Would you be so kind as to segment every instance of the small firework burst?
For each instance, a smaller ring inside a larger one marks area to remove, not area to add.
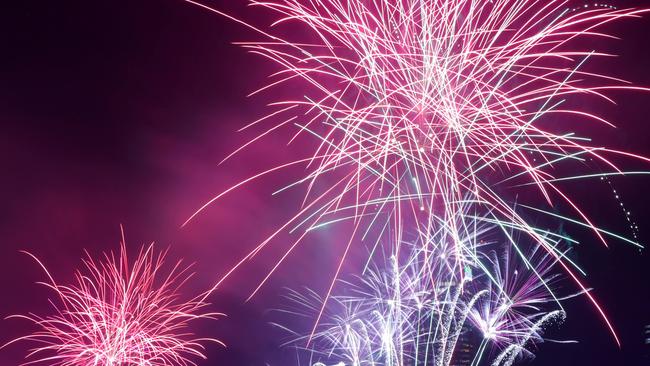
[[[179,288],[193,275],[178,261],[169,272],[164,269],[166,252],[155,254],[153,244],[142,248],[134,262],[128,261],[126,245],[122,240],[119,254],[107,253],[98,261],[89,255],[83,260],[84,268],[75,272],[75,283],[71,285],[58,284],[42,262],[33,255],[25,252],[38,262],[47,275],[49,281],[41,283],[56,293],[56,298],[49,300],[55,312],[51,315],[15,315],[11,317],[27,319],[37,326],[37,331],[9,342],[28,341],[36,345],[28,353],[26,364],[43,364],[61,366],[85,365],[106,366],[140,365],[149,366],[195,365],[193,358],[204,358],[204,344],[210,342],[223,343],[213,338],[197,338],[190,330],[190,323],[199,319],[214,319],[223,314],[206,312],[207,304],[201,297],[183,301]]]

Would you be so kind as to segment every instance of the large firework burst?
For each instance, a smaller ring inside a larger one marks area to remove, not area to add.
[[[57,298],[50,300],[55,314],[42,316],[33,314],[11,316],[29,320],[38,328],[32,333],[9,342],[28,341],[35,345],[28,356],[26,364],[42,364],[62,366],[90,365],[103,366],[134,365],[159,366],[182,365],[195,365],[193,358],[204,358],[204,343],[209,342],[223,343],[213,338],[196,338],[188,327],[192,321],[205,318],[212,319],[223,314],[206,312],[207,303],[198,299],[183,300],[179,288],[190,278],[189,267],[183,267],[179,260],[169,272],[164,270],[164,261],[166,252],[155,254],[153,244],[141,249],[137,258],[131,263],[128,258],[126,246],[122,241],[119,254],[105,254],[101,260],[95,260],[89,255],[84,261],[84,269],[76,272],[76,282],[71,285],[58,284],[39,260],[31,254],[27,253],[37,261],[47,275],[49,281],[41,283],[54,291]]]
[[[306,155],[271,168],[245,180],[212,199],[208,205],[226,193],[265,174],[297,166],[306,166],[306,173],[284,189],[305,186],[305,199],[299,211],[233,268],[259,253],[280,231],[299,232],[297,240],[278,261],[278,266],[310,230],[343,220],[355,223],[352,237],[365,238],[370,231],[392,243],[403,243],[405,233],[415,231],[424,235],[419,242],[427,243],[426,237],[439,226],[453,225],[465,213],[468,202],[475,208],[476,218],[506,230],[521,231],[551,255],[581,291],[587,292],[576,266],[562,255],[550,230],[533,226],[529,217],[543,215],[588,228],[605,244],[608,235],[640,247],[638,242],[599,228],[560,185],[565,180],[623,173],[613,162],[613,155],[648,160],[636,155],[590,144],[589,136],[578,136],[571,129],[579,123],[613,124],[583,107],[589,103],[612,102],[607,92],[613,90],[645,90],[620,79],[585,68],[589,60],[611,55],[584,46],[583,40],[602,40],[616,38],[602,31],[607,24],[620,19],[637,17],[646,10],[615,8],[611,6],[575,6],[569,1],[508,0],[400,0],[396,1],[338,0],[311,1],[289,0],[250,1],[277,15],[269,30],[254,26],[193,1],[188,1],[243,23],[269,39],[240,44],[278,65],[273,81],[256,92],[287,85],[299,92],[294,98],[278,100],[269,114],[245,128],[261,130],[244,148],[284,127],[296,127],[292,142],[300,138],[314,144]],[[510,187],[525,185],[537,186],[537,197],[517,200]],[[461,269],[468,250],[456,239],[454,268]],[[550,204],[567,206],[573,213],[558,214],[539,206],[540,199]],[[350,239],[333,276],[332,287],[354,242]],[[591,293],[586,293],[605,321],[616,339],[615,331]],[[570,173],[561,168],[567,164],[572,168]]]

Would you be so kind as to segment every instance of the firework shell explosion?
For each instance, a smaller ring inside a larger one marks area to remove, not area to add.
[[[57,297],[50,302],[55,314],[43,316],[33,314],[10,316],[31,321],[38,329],[32,333],[16,339],[7,344],[26,341],[34,344],[24,364],[39,364],[63,366],[94,365],[100,366],[139,365],[147,366],[196,365],[193,359],[204,358],[204,344],[214,342],[224,345],[214,338],[196,338],[189,329],[190,323],[200,319],[214,319],[224,314],[205,312],[208,304],[199,299],[183,300],[179,289],[191,276],[188,267],[184,267],[178,261],[168,273],[163,268],[166,252],[155,254],[153,244],[141,249],[135,261],[129,262],[126,246],[123,240],[118,255],[105,254],[101,260],[95,260],[89,255],[84,261],[84,269],[75,273],[76,282],[71,285],[59,285],[45,267],[36,257],[28,253],[45,271],[49,282],[40,283],[53,291]]]
[[[412,231],[422,236],[414,241],[428,246],[430,235],[444,227],[452,236],[464,229],[452,227],[460,220],[469,219],[496,227],[504,233],[509,244],[518,247],[508,232],[520,232],[553,258],[566,275],[597,309],[618,344],[618,336],[604,311],[582,280],[583,271],[563,253],[557,239],[571,239],[532,222],[558,221],[589,229],[605,246],[611,237],[641,248],[637,240],[599,228],[560,185],[565,181],[625,174],[613,161],[618,157],[649,161],[635,154],[590,144],[590,137],[570,132],[574,125],[589,123],[615,126],[584,106],[590,103],[614,103],[607,93],[617,90],[648,91],[626,81],[586,68],[587,63],[613,55],[583,46],[586,42],[617,39],[604,31],[611,22],[639,17],[646,9],[623,9],[602,5],[577,6],[569,1],[500,0],[301,1],[297,0],[249,1],[276,16],[270,27],[258,27],[197,2],[187,1],[254,29],[265,40],[237,43],[277,65],[271,81],[252,94],[280,88],[297,92],[295,97],[275,101],[267,115],[241,129],[260,131],[227,158],[282,129],[295,128],[290,144],[302,139],[312,143],[303,156],[267,169],[223,191],[198,210],[190,219],[229,192],[267,174],[302,166],[306,173],[276,192],[304,187],[304,199],[298,211],[224,275],[222,281],[246,261],[259,254],[282,231],[298,236],[253,294],[310,232],[345,220],[354,226],[325,298],[329,296],[354,243],[368,239],[370,233],[377,233],[376,246],[396,242],[394,255]],[[476,249],[452,238],[454,265],[459,274]],[[524,186],[536,187],[534,195],[517,196]],[[556,212],[555,207],[565,207],[569,212]]]

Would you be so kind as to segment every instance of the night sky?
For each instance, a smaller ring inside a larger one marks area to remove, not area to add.
[[[270,196],[285,180],[275,177],[237,191],[207,210],[186,228],[179,226],[199,207],[217,193],[293,152],[284,138],[271,139],[225,164],[217,164],[246,139],[236,129],[262,116],[269,96],[245,97],[266,81],[269,63],[230,42],[257,39],[239,25],[180,0],[82,1],[5,0],[0,8],[0,270],[0,316],[30,312],[47,314],[49,291],[34,282],[45,279],[41,269],[19,249],[33,252],[49,267],[59,282],[69,282],[86,249],[93,255],[118,248],[122,223],[130,249],[155,241],[158,249],[170,249],[169,256],[193,263],[197,275],[184,290],[190,295],[208,288],[295,209],[299,195]],[[575,254],[588,273],[587,283],[594,288],[620,335],[623,347],[619,350],[596,312],[583,297],[569,302],[567,322],[548,331],[549,338],[579,340],[578,344],[542,344],[532,365],[650,365],[650,359],[643,360],[643,324],[650,324],[650,256],[614,239],[606,249],[588,231],[565,228],[582,243]],[[269,324],[278,319],[272,309],[281,307],[283,288],[306,285],[323,292],[333,273],[342,244],[332,244],[336,231],[315,234],[287,261],[254,299],[244,302],[274,261],[283,248],[270,249],[266,257],[250,262],[211,297],[212,310],[228,313],[227,319],[197,323],[196,333],[222,339],[229,348],[208,347],[208,360],[199,365],[294,365],[292,351],[278,349],[284,334]],[[599,143],[650,157],[650,137],[647,120],[650,115],[650,93],[612,93],[618,104],[588,106],[619,126],[616,130],[599,126],[589,133]],[[641,86],[650,86],[650,14],[643,19],[618,22],[607,30],[621,38],[602,47],[621,56],[593,66]],[[564,185],[599,226],[629,235],[625,219],[607,185],[595,180]],[[613,178],[612,182],[640,227],[640,242],[650,244],[649,177]],[[219,0],[206,3],[249,20],[266,20],[239,0]],[[9,319],[0,324],[0,344],[30,331],[29,323]],[[0,350],[0,365],[18,365],[24,357],[27,345],[16,344]],[[650,170],[641,163],[620,161],[625,170]],[[619,6],[640,6],[644,1],[612,1]]]

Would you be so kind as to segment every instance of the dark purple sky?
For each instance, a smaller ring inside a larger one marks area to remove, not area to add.
[[[93,254],[117,248],[120,224],[124,224],[131,248],[156,240],[160,248],[171,247],[170,255],[196,263],[197,278],[185,291],[199,291],[207,287],[294,209],[290,200],[269,197],[282,180],[270,180],[233,194],[183,230],[178,227],[192,212],[214,194],[270,162],[271,156],[292,154],[283,140],[270,141],[220,167],[216,164],[243,141],[236,129],[262,115],[264,98],[246,98],[246,94],[262,84],[266,76],[265,61],[229,43],[253,38],[241,27],[180,0],[76,1],[20,0],[0,5],[0,168],[0,315],[47,311],[48,292],[34,283],[44,278],[36,265],[18,251],[25,248],[39,256],[62,282],[70,278],[85,248]],[[581,340],[577,345],[543,345],[533,365],[641,365],[642,325],[650,322],[650,263],[647,253],[640,254],[623,243],[613,241],[608,250],[580,230],[570,233],[588,244],[579,249],[578,256],[590,275],[589,280],[620,333],[624,347],[619,351],[593,309],[583,299],[570,303],[568,322],[550,335]],[[283,305],[278,295],[283,286],[307,284],[321,290],[335,265],[336,248],[326,233],[312,237],[251,302],[242,303],[271,262],[253,261],[213,296],[214,309],[230,314],[227,319],[201,325],[200,334],[222,338],[230,349],[210,348],[208,365],[261,365],[284,358],[268,310]],[[620,127],[615,130],[597,130],[598,137],[614,147],[650,155],[648,124],[650,95],[615,94],[619,106],[593,106]],[[640,20],[619,23],[610,30],[624,40],[611,43],[608,49],[622,56],[607,63],[613,74],[646,86],[650,85],[650,16]],[[571,188],[598,224],[626,234],[625,222],[610,194],[596,181]],[[614,181],[640,227],[642,243],[650,241],[649,178],[633,177]],[[25,323],[6,319],[0,327],[0,343],[25,333]],[[26,347],[15,345],[0,351],[0,365],[17,365]],[[248,17],[241,0],[219,0],[208,4]],[[635,6],[643,1],[613,2]],[[623,164],[631,169],[647,167]]]

